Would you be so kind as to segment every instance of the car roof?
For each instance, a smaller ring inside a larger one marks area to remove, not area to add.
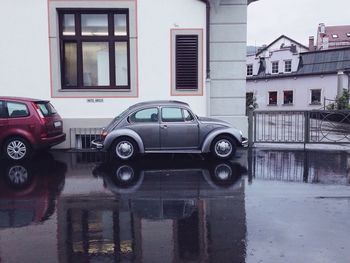
[[[31,98],[19,97],[4,96],[0,96],[0,100],[7,100],[14,101],[31,102],[48,102],[48,100],[44,100]]]
[[[142,102],[135,104],[130,107],[130,109],[133,109],[146,106],[168,106],[166,105],[172,106],[176,105],[177,106],[189,106],[187,103],[179,101],[171,100],[156,100],[154,101],[150,101]]]

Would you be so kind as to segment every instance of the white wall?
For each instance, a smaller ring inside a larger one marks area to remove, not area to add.
[[[323,76],[310,76],[298,77],[278,78],[263,80],[251,80],[247,81],[247,92],[253,92],[257,98],[258,110],[305,110],[320,109],[322,105],[310,105],[311,97],[311,89],[321,89],[321,103],[323,102],[323,98],[334,99],[337,94],[337,75],[325,75]],[[293,100],[293,105],[283,105],[283,91],[287,90],[293,90],[294,99]],[[271,91],[278,91],[278,99],[277,106],[268,106],[269,92]]]
[[[51,100],[54,105],[63,118],[111,118],[132,104],[142,101],[156,99],[174,99],[188,102],[196,113],[200,115],[206,115],[206,99],[205,88],[203,96],[170,96],[170,28],[199,28],[204,30],[203,40],[206,38],[205,30],[206,26],[206,6],[199,1],[179,0],[137,0],[138,14],[137,18],[138,32],[138,64],[139,98],[105,98],[103,103],[87,103],[86,98],[64,98],[50,99],[50,89],[50,71],[48,27],[48,15],[47,0],[33,0],[29,1],[17,0],[3,1],[0,11],[0,27],[3,37],[0,43],[0,96],[20,96],[47,99]],[[206,70],[204,65],[203,74],[204,80]],[[207,61],[204,52],[203,61]]]

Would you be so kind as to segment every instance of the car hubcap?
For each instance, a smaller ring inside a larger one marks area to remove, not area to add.
[[[215,150],[216,154],[220,157],[227,157],[231,154],[232,150],[232,146],[231,142],[225,139],[222,139],[217,142],[215,146]]]
[[[215,169],[215,177],[220,180],[223,181],[225,181],[231,178],[232,174],[232,170],[229,166],[225,164],[220,164],[222,165],[218,165]]]
[[[124,165],[119,168],[118,169],[116,173],[117,176],[120,181],[125,182],[131,181],[134,176],[134,172],[133,169],[129,166]]]
[[[16,140],[10,142],[7,147],[7,153],[9,157],[15,160],[19,160],[23,158],[26,155],[27,151],[26,145],[22,142],[18,140]]]
[[[8,173],[8,177],[11,182],[12,183],[16,185],[21,185],[27,182],[28,178],[28,173],[26,169],[22,166],[18,165],[19,166],[15,166],[11,167]]]
[[[127,159],[131,157],[133,155],[134,149],[133,145],[130,142],[126,141],[122,141],[118,143],[116,148],[116,152],[119,158],[120,157],[122,159]]]

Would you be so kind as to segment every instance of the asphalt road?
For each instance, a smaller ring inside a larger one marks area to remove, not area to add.
[[[213,262],[224,263],[259,262],[349,263],[350,256],[350,152],[274,150],[261,149],[250,152],[241,150],[239,156],[228,162],[221,162],[193,155],[146,156],[130,163],[120,163],[100,154],[55,152],[41,155],[25,163],[14,163],[0,162],[0,263],[17,262],[85,262]]]

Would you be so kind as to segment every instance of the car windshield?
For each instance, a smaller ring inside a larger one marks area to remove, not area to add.
[[[48,116],[55,115],[57,112],[53,106],[52,107],[51,103],[47,102],[37,102],[36,104],[43,115],[43,116],[47,117]]]

